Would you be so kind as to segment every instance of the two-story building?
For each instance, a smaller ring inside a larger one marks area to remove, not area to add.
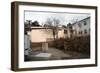
[[[66,30],[64,31],[68,32],[66,34],[68,38],[77,37],[85,36],[89,36],[90,34],[90,17],[86,17],[88,18],[83,19],[72,24],[69,23]]]

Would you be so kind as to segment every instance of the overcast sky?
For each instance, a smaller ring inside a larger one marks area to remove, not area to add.
[[[25,11],[25,15],[24,13],[25,17],[25,21],[28,20],[32,20],[32,22],[37,21],[38,21],[40,25],[45,23],[47,18],[55,18],[60,19],[61,24],[60,22],[60,24],[67,25],[69,23],[73,23],[77,21],[81,20],[90,16],[90,14],[81,13],[77,13],[63,12],[64,13],[60,12],[49,12],[43,11],[39,12],[35,11]]]

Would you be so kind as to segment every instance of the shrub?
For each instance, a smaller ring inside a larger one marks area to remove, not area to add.
[[[48,42],[49,46],[49,47],[53,47],[59,49],[64,49],[64,40],[66,39],[62,38],[58,38],[60,39],[55,39],[55,41],[52,41]]]
[[[90,36],[82,36],[84,37],[80,37],[66,38],[61,38],[57,39],[54,41],[49,42],[49,47],[55,47],[56,49],[60,49],[60,50],[68,52],[66,51],[73,51],[87,54],[90,54]]]
[[[69,38],[65,40],[64,45],[66,50],[75,51],[84,53],[89,54],[90,54],[90,36],[85,36],[83,37],[79,37]]]

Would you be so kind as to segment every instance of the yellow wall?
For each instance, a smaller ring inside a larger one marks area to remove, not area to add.
[[[50,29],[32,29],[30,33],[29,33],[31,41],[32,42],[38,42],[36,43],[41,42],[46,42],[49,38],[53,39],[53,37],[52,30]]]

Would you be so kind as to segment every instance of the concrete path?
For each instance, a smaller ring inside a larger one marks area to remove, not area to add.
[[[60,50],[55,48],[49,48],[49,50],[47,52],[52,54],[51,59],[57,59],[68,58],[72,56],[68,54],[67,54]]]
[[[52,60],[56,60],[66,58],[70,58],[72,56],[68,54],[67,54],[60,50],[55,48],[50,48],[46,51],[32,51],[31,54],[32,55],[34,56],[41,53],[47,53],[51,54],[51,57],[48,59]]]
[[[46,51],[37,50],[39,51],[33,51],[31,52],[31,56],[33,56],[43,53],[51,54],[52,55],[45,60],[56,60],[69,59],[78,59],[85,58],[89,58],[89,56],[87,55],[85,55],[81,53],[69,51],[64,52],[58,49],[54,48],[50,48]],[[41,58],[41,60],[42,60],[42,59]]]

